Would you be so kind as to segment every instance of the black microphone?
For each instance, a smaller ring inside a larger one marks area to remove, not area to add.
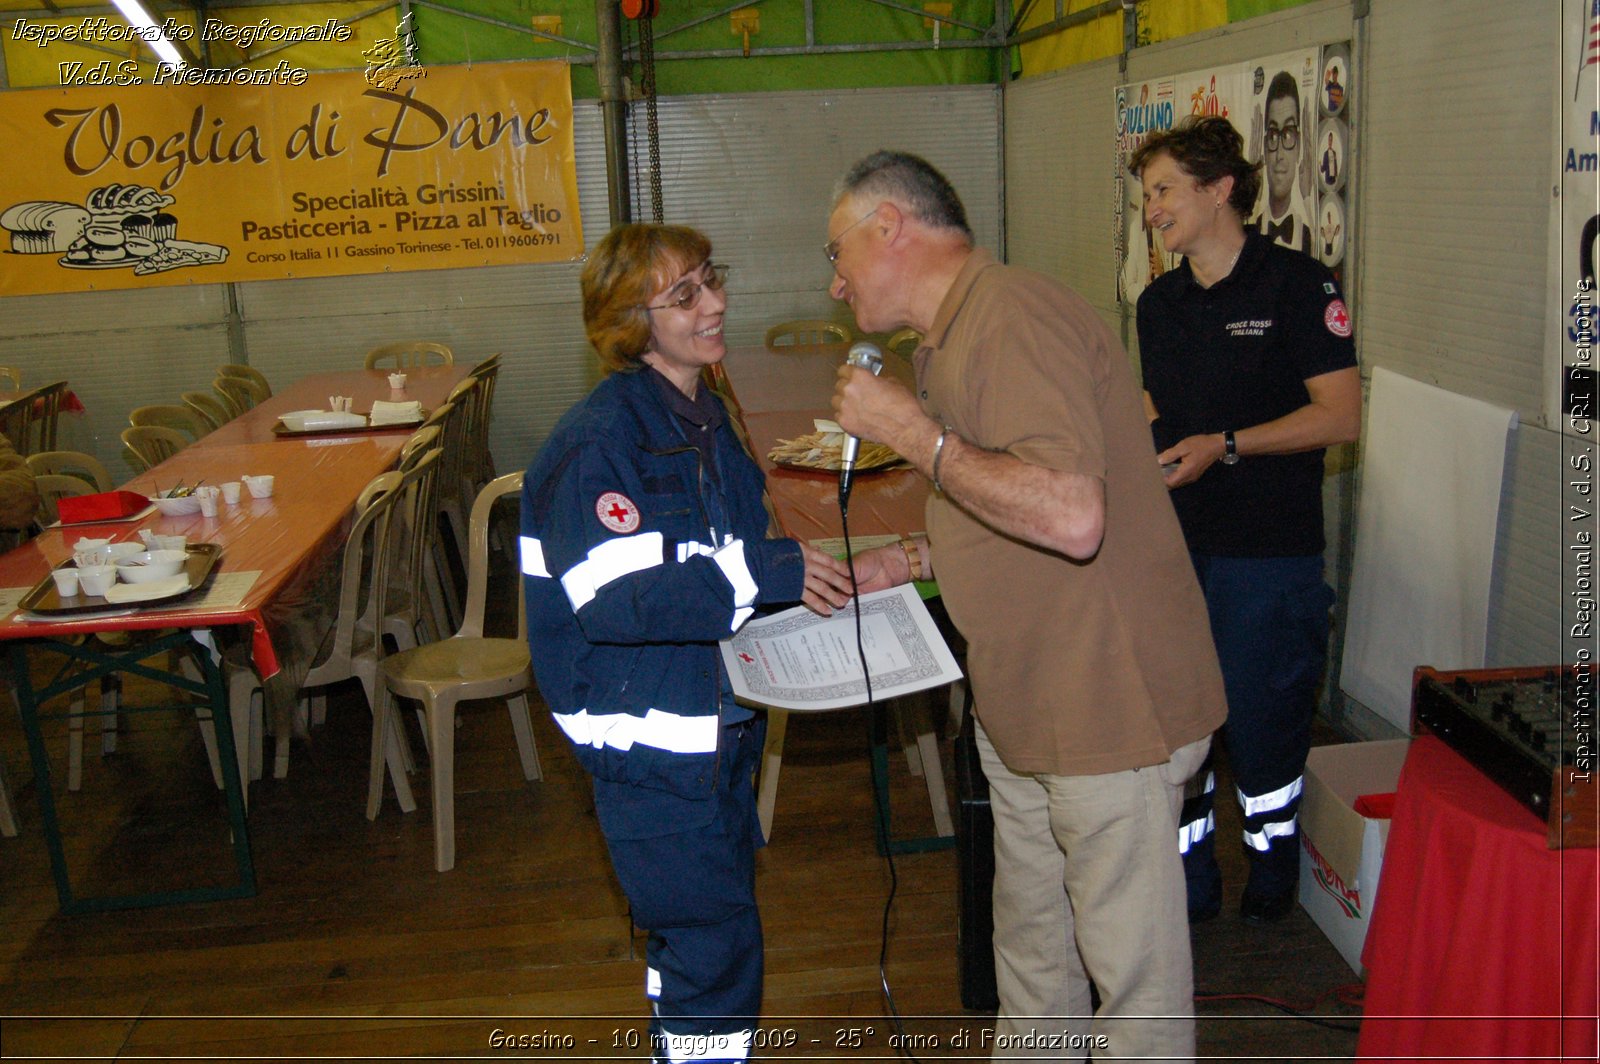
[[[860,441],[856,436],[847,434],[841,449],[839,496],[841,510],[847,506],[852,484],[853,471],[856,463]],[[875,376],[880,373],[883,363],[882,351],[875,345],[868,342],[859,342],[851,345],[845,364],[867,369]]]

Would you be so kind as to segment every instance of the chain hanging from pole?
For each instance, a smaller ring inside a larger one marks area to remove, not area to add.
[[[660,152],[657,113],[653,20],[659,10],[659,0],[620,0],[621,11],[629,21],[637,25],[639,35],[640,93],[645,102],[652,213],[652,220],[658,224],[663,223],[663,209],[660,170]]]
[[[650,13],[640,20],[641,87],[646,106],[652,219],[657,225],[663,223],[663,203],[661,177],[659,131],[658,127],[653,26],[654,5],[650,5]]]

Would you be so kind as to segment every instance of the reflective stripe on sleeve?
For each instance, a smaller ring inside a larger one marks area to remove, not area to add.
[[[717,749],[719,722],[717,714],[689,716],[649,708],[643,717],[623,713],[595,714],[586,709],[570,714],[553,713],[557,723],[575,744],[626,751],[639,744],[680,754],[712,753]]]
[[[520,551],[522,572],[526,575],[547,578],[551,576],[546,566],[541,543],[537,538],[523,535],[520,539]]]
[[[1293,800],[1301,795],[1303,787],[1303,776],[1296,779],[1288,785],[1266,794],[1252,797],[1245,794],[1242,790],[1238,791],[1238,799],[1246,817],[1277,811],[1287,807]]]
[[[756,598],[759,588],[749,570],[743,539],[732,539],[712,554],[713,559],[733,588],[734,606],[739,609],[752,606]],[[736,616],[733,627],[736,631],[743,619]]]
[[[661,978],[659,970],[652,967],[647,967],[646,974],[646,994],[648,999],[657,1000],[661,994]]]
[[[599,589],[621,577],[662,564],[663,560],[664,539],[660,532],[649,532],[637,536],[616,538],[604,541],[590,550],[584,560],[575,565],[560,578],[575,613],[592,600]]]

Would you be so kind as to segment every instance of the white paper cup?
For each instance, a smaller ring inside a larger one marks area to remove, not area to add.
[[[398,391],[403,389],[406,383],[407,378],[405,373],[397,372],[388,375],[388,381],[391,389]]]
[[[219,491],[215,488],[209,487],[204,487],[197,490],[199,496],[200,510],[201,514],[206,517],[217,517]]]
[[[63,598],[73,597],[77,595],[79,590],[79,573],[77,569],[69,567],[53,570],[51,574],[59,596]]]
[[[223,500],[227,505],[235,505],[240,501],[241,493],[241,485],[239,481],[224,482],[220,487]]]
[[[111,565],[92,565],[78,568],[79,585],[83,593],[89,595],[104,596],[116,581],[116,568]]]
[[[263,475],[249,478],[246,482],[252,498],[267,498],[273,495],[275,479],[273,475]]]

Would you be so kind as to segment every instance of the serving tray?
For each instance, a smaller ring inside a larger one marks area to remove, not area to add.
[[[412,428],[421,424],[431,414],[431,410],[423,408],[416,419],[402,422],[391,422],[375,426],[369,424],[361,426],[306,429],[297,431],[290,428],[280,420],[276,422],[271,430],[275,436],[288,438],[293,437],[328,435],[344,435]],[[364,413],[357,411],[365,417],[370,417],[370,411]]]
[[[197,543],[186,546],[187,556],[183,572],[189,578],[187,587],[164,596],[130,603],[109,602],[105,597],[82,593],[64,598],[59,595],[52,577],[47,576],[25,594],[18,604],[18,609],[43,616],[65,616],[116,609],[131,610],[154,604],[167,605],[190,594],[201,587],[212,574],[221,555],[221,546],[213,543]],[[69,560],[56,568],[70,567],[73,563]]]

